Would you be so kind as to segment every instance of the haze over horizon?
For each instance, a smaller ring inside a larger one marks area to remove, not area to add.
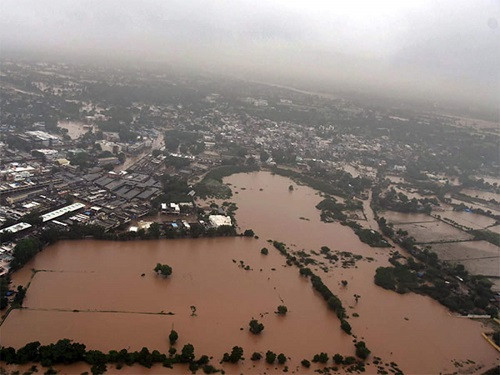
[[[160,62],[218,73],[233,74],[246,79],[266,80],[271,83],[304,82],[333,91],[352,90],[386,95],[460,103],[465,105],[486,107],[498,112],[500,85],[499,1],[491,0],[468,1],[460,0],[416,1],[412,2],[355,0],[347,2],[333,1],[277,0],[258,3],[247,0],[226,1],[129,1],[64,1],[4,0],[0,6],[0,46],[3,57],[12,51],[28,52],[36,55],[91,59],[107,62]]]

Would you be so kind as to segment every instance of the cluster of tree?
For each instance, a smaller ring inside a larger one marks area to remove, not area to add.
[[[466,211],[485,216],[489,217],[496,220],[500,222],[500,215],[498,215],[494,214],[491,210],[483,210],[482,208],[478,207],[471,207],[467,206],[463,203],[459,203],[461,204],[452,204],[453,208],[453,211]]]
[[[243,234],[243,236],[248,237],[254,237],[255,235],[254,231],[251,229],[246,229]]]
[[[243,348],[242,348],[238,346],[234,346],[230,354],[226,353],[223,354],[223,357],[221,362],[225,362],[236,363],[240,360],[244,359],[243,356]]]
[[[79,166],[82,168],[89,168],[95,166],[97,162],[96,158],[84,151],[83,151],[72,153],[69,157],[70,164],[75,166]]]
[[[273,364],[276,360],[277,359],[279,364],[283,364],[285,363],[287,359],[285,355],[282,353],[281,353],[278,355],[275,353],[271,351],[267,351],[265,357],[266,362],[269,364]]]
[[[332,197],[328,197],[330,198],[326,198],[316,205],[317,209],[321,210],[321,220],[325,222],[330,222],[334,220],[343,221],[347,220],[347,215],[342,211],[353,211],[362,209],[362,202],[358,200],[346,199],[345,203],[339,203]]]
[[[138,364],[147,368],[151,368],[154,363],[161,363],[163,366],[172,368],[174,364],[181,363],[188,364],[191,371],[194,372],[201,368],[206,374],[220,372],[209,364],[209,358],[205,354],[196,361],[193,345],[189,344],[184,345],[180,354],[170,353],[169,355],[163,354],[156,350],[150,352],[146,347],[139,351],[129,352],[125,349],[119,351],[113,350],[106,353],[96,350],[86,350],[85,344],[75,343],[67,339],[63,339],[54,344],[42,345],[38,342],[32,342],[17,350],[11,347],[0,347],[0,358],[8,364],[13,364],[40,363],[43,367],[48,367],[59,364],[70,364],[78,362],[85,362],[91,365],[91,372],[94,374],[103,374],[107,369],[106,364],[115,363],[117,367],[121,367],[125,364],[131,366],[134,364]]]
[[[372,247],[392,247],[384,238],[380,233],[372,229],[359,228],[354,230],[355,233],[361,241],[367,244]]]
[[[484,229],[482,230],[472,230],[471,233],[474,237],[475,240],[483,240],[491,243],[497,246],[500,246],[500,236],[497,234],[491,231]]]
[[[157,263],[157,264],[154,269],[155,272],[162,275],[166,277],[172,274],[172,267],[169,266],[169,265]]]
[[[492,183],[491,183],[487,181],[482,178],[476,179],[471,177],[467,175],[463,175],[459,177],[463,188],[470,188],[483,190],[490,191],[497,193],[497,194],[500,193],[499,187],[497,183],[496,182]]]
[[[165,132],[164,137],[165,145],[166,149],[170,151],[175,153],[179,150],[185,154],[190,153],[196,155],[204,151],[204,143],[199,132],[192,132],[173,129]]]
[[[160,204],[164,202],[184,202],[191,199],[187,195],[190,190],[186,179],[172,176],[167,174],[165,174],[160,177],[160,182],[162,183],[163,191],[161,195],[154,199],[152,203],[154,207],[159,207]]]
[[[223,178],[238,173],[246,173],[258,170],[258,167],[254,166],[236,165],[224,165],[209,171],[205,176],[194,188],[199,196],[202,198],[213,197],[226,199],[230,197],[232,193],[230,188],[223,184]]]
[[[371,352],[366,346],[366,345],[364,341],[360,341],[355,344],[356,351],[356,355],[360,358],[364,360],[369,356]]]
[[[353,177],[348,173],[340,170],[331,172],[324,170],[317,169],[307,174],[300,173],[292,170],[273,167],[272,171],[277,174],[287,177],[302,183],[312,188],[320,191],[326,194],[339,196],[347,198],[354,194],[354,195],[362,193],[363,191],[371,186],[371,181],[363,177]]]
[[[329,308],[335,312],[337,316],[341,321],[341,329],[350,335],[351,331],[351,327],[346,320],[346,313],[341,301],[337,296],[333,294],[329,288],[324,284],[319,276],[312,274],[310,277],[313,288],[320,293],[320,294],[326,302]]]
[[[401,293],[413,292],[427,295],[435,299],[451,310],[462,314],[477,313],[486,313],[494,317],[498,316],[498,308],[489,301],[494,299],[494,294],[491,288],[492,284],[486,277],[469,275],[462,265],[452,265],[439,261],[435,254],[427,250],[415,252],[415,257],[421,262],[417,262],[410,256],[404,258],[398,252],[389,259],[393,267],[378,267],[375,276],[375,283],[381,287]],[[457,280],[461,280],[468,290],[467,294],[463,293],[462,287]]]
[[[325,364],[329,362],[329,357],[327,353],[323,352],[314,355],[311,361],[305,359],[301,361],[302,366],[308,368],[311,366],[311,362]],[[357,362],[355,357],[351,356],[347,356],[345,357],[337,353],[338,354],[333,355],[332,360],[336,365],[347,365],[347,366],[355,364]],[[361,341],[355,344],[356,350],[359,346],[359,348],[365,348],[356,353],[356,355],[363,360],[367,358],[370,352],[366,347],[365,343]],[[359,361],[359,365],[363,368],[363,363]],[[351,370],[347,372],[352,372]]]
[[[8,292],[9,291],[11,279],[9,274],[4,275],[0,276],[0,310],[4,310],[8,305],[7,291]]]
[[[421,199],[413,198],[411,199],[402,192],[397,193],[395,189],[392,188],[383,196],[378,195],[377,199],[377,203],[380,207],[384,209],[389,210],[400,212],[410,212],[415,213],[420,212],[429,214],[432,210],[432,206],[439,206],[439,201],[435,198],[425,198]]]
[[[493,317],[498,316],[498,307],[489,302],[494,299],[494,294],[491,288],[492,284],[486,277],[470,275],[460,263],[455,265],[440,261],[437,254],[427,249],[422,250],[416,247],[416,239],[401,232],[395,233],[404,237],[396,238],[394,232],[386,229],[387,235],[392,234],[392,238],[400,243],[401,247],[411,253],[420,263],[415,262],[412,256],[408,256],[405,263],[398,262],[402,257],[397,251],[389,260],[394,267],[382,267],[376,270],[375,283],[379,286],[402,293],[410,291],[427,295],[435,299],[451,310],[462,314],[477,313],[486,313]],[[381,228],[393,228],[381,217],[378,221]],[[467,295],[463,293],[457,281],[459,278],[469,291]],[[484,233],[488,231],[478,231]]]
[[[40,240],[34,237],[26,237],[17,243],[13,250],[12,256],[13,258],[10,264],[12,270],[16,270],[20,268],[26,264],[30,260],[41,250],[43,246]]]
[[[283,255],[287,258],[287,263],[293,264],[299,267],[299,271],[300,275],[310,278],[313,288],[320,293],[330,309],[334,311],[341,321],[341,329],[350,335],[351,331],[351,326],[346,320],[347,317],[344,308],[340,299],[332,293],[330,289],[323,283],[320,277],[316,275],[308,268],[303,266],[297,258],[289,253],[284,243],[277,241],[273,241],[273,246]]]

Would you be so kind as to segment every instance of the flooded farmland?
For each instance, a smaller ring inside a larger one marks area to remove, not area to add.
[[[440,259],[463,264],[470,273],[488,276],[492,276],[496,278],[500,278],[499,262],[500,256],[500,247],[485,241],[465,241],[467,242],[434,244],[432,246],[432,250],[437,253]]]
[[[213,355],[215,363],[235,345],[243,346],[247,360],[236,367],[226,367],[228,373],[245,373],[282,372],[282,368],[268,368],[261,362],[255,366],[249,359],[252,351],[285,353],[289,358],[290,372],[305,372],[299,361],[322,351],[332,354],[354,355],[353,338],[340,330],[339,321],[311,286],[308,279],[300,277],[296,266],[287,266],[283,257],[265,241],[269,239],[285,242],[293,253],[302,250],[319,261],[318,249],[326,245],[334,251],[346,251],[363,256],[354,266],[345,268],[327,262],[309,266],[343,302],[355,335],[366,342],[372,353],[387,362],[395,361],[405,373],[419,374],[465,372],[472,373],[495,366],[499,354],[480,336],[484,328],[480,323],[452,316],[445,308],[430,298],[414,294],[401,295],[378,287],[372,282],[376,267],[388,265],[389,248],[376,249],[361,243],[351,229],[336,223],[323,223],[315,206],[322,198],[312,189],[294,184],[295,190],[289,191],[290,180],[267,172],[234,175],[224,180],[239,191],[230,201],[237,203],[236,219],[241,230],[252,228],[260,239],[229,238],[112,242],[98,241],[63,241],[47,248],[13,276],[14,282],[26,285],[31,279],[23,310],[13,310],[1,327],[3,345],[18,347],[35,340],[47,343],[63,338],[69,338],[100,350],[121,349],[139,350],[144,346],[164,352],[168,350],[168,333],[173,326],[179,333],[179,346],[192,342],[198,354]],[[160,278],[152,271],[157,262],[170,264],[174,272],[169,279]],[[266,329],[256,337],[247,331],[250,318],[261,320]],[[284,317],[273,314],[279,304],[287,305],[289,313]],[[269,247],[269,255],[260,255],[260,248]],[[372,363],[366,367],[369,374],[377,371]],[[135,373],[129,368],[117,373]],[[314,364],[308,372],[312,373],[317,368]],[[361,295],[357,303],[353,294]],[[341,280],[349,281],[346,287]]]

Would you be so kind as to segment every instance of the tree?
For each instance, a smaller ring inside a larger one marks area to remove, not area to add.
[[[179,359],[181,363],[186,363],[191,362],[194,358],[195,357],[194,352],[194,347],[193,345],[188,343],[189,344],[184,345],[184,346],[182,349]]]
[[[266,354],[266,362],[270,364],[273,364],[276,359],[276,355],[275,353],[271,351],[267,351]]]
[[[260,332],[264,329],[264,325],[256,320],[254,319],[252,319],[249,324],[249,330],[254,334],[260,334]]]
[[[16,294],[13,301],[13,304],[17,306],[22,306],[26,293],[27,289],[21,286],[18,286]]]
[[[342,320],[341,323],[341,329],[345,331],[346,333],[351,334],[351,327],[349,323],[345,320]]]
[[[159,263],[158,262],[156,266],[154,269],[155,273],[156,271],[157,273],[167,277],[168,276],[172,274],[172,268],[169,266],[165,264],[163,265]]]
[[[255,234],[253,230],[252,229],[249,229],[245,230],[243,235],[246,237],[253,237]]]
[[[148,231],[148,232],[151,237],[156,239],[160,237],[161,231],[160,232],[161,226],[161,225],[157,223],[153,223],[149,226]]]
[[[278,363],[280,364],[284,364],[286,361],[287,360],[286,356],[282,353],[280,353],[277,357]]]
[[[178,333],[174,330],[172,329],[169,335],[169,341],[171,345],[174,345],[176,342],[178,338]]]
[[[336,364],[342,364],[343,360],[343,356],[338,353],[333,356],[333,360],[335,363]]]
[[[365,342],[364,341],[360,341],[355,344],[356,350],[356,355],[363,360],[367,358],[371,352],[366,346]]]
[[[265,248],[262,248],[260,252],[262,253],[260,254],[267,255],[268,255],[268,249],[264,247]]]
[[[304,360],[301,361],[302,366],[308,368],[309,368],[311,364],[309,360],[304,359]]]
[[[14,270],[20,268],[30,260],[42,247],[40,242],[37,238],[27,237],[18,242],[14,249],[12,254],[13,258],[11,262],[11,266]]]
[[[256,352],[254,352],[251,357],[251,360],[254,361],[259,361],[262,357],[262,355],[260,353]]]
[[[279,305],[277,308],[277,312],[275,312],[279,315],[286,315],[288,310],[287,311],[287,307],[283,305]]]
[[[327,362],[328,360],[328,354],[323,352],[322,352],[318,354],[315,354],[312,361],[315,362],[323,363],[323,364]]]

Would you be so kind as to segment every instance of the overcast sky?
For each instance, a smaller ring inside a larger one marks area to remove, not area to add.
[[[0,46],[5,53],[12,49],[94,56],[101,58],[142,59],[149,61],[160,61],[243,75],[251,79],[282,80],[296,77],[303,81],[331,83],[332,88],[402,92],[431,97],[454,97],[472,102],[477,101],[500,102],[500,0],[397,0],[348,0],[344,1],[324,0],[211,0],[0,0]]]

